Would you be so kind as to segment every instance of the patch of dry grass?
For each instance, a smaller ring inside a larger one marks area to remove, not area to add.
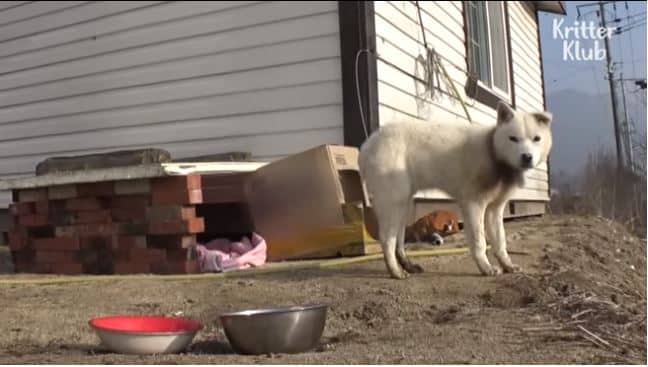
[[[601,150],[591,155],[583,170],[566,182],[560,182],[554,187],[557,191],[552,197],[550,204],[550,211],[555,214],[569,214],[595,216],[603,217],[619,222],[635,234],[643,238],[646,238],[646,176],[631,172],[625,169],[617,169],[615,155],[609,152]]]

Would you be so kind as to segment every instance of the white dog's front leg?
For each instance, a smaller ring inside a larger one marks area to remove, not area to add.
[[[485,204],[472,202],[461,205],[464,216],[464,220],[466,236],[470,247],[471,253],[479,269],[483,275],[496,275],[502,272],[500,269],[491,265],[486,255],[486,243],[484,231]]]
[[[520,267],[512,263],[507,251],[507,247],[506,236],[503,221],[503,215],[506,204],[506,201],[491,204],[487,209],[486,214],[486,230],[489,244],[491,245],[495,256],[505,272],[517,272],[521,270]]]

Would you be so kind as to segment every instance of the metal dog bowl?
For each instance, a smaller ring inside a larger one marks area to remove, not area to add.
[[[220,320],[230,344],[235,351],[242,354],[296,353],[308,351],[318,344],[324,330],[328,305],[306,305],[304,306],[282,307],[251,310],[222,314]]]

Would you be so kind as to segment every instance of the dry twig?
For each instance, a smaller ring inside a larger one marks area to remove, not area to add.
[[[608,347],[611,347],[610,343],[609,343],[605,340],[601,338],[597,335],[593,333],[581,325],[577,325],[577,328],[584,332],[588,335],[595,339],[599,342]]]

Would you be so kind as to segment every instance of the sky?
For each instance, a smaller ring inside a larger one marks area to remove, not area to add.
[[[573,26],[575,21],[595,21],[598,27],[598,2],[584,1],[566,1],[567,15],[562,16],[544,12],[539,13],[542,52],[546,93],[548,108],[554,115],[554,148],[552,152],[552,175],[561,170],[572,172],[581,168],[587,160],[587,154],[603,146],[609,149],[614,149],[614,141],[609,84],[606,78],[605,60],[574,60],[567,54],[568,60],[564,60],[564,44],[558,32],[558,39],[554,38],[554,20],[565,19],[560,28],[565,35],[564,27]],[[622,18],[621,24],[637,23],[635,27],[618,35],[613,35],[610,40],[612,61],[616,63],[617,78],[622,71],[624,78],[646,78],[646,28],[645,23],[646,1],[627,1],[628,10],[625,1],[615,1],[605,5],[607,21]],[[630,116],[641,131],[646,132],[646,97],[645,90],[641,91],[631,82],[626,82],[626,99]],[[594,48],[594,41],[581,39],[581,47],[587,51]],[[597,6],[581,7],[581,16],[578,20],[577,5],[596,4]],[[568,37],[568,41],[576,40],[573,33]],[[630,20],[622,19],[630,15],[634,17]],[[604,48],[603,40],[599,40],[599,45]],[[610,27],[616,23],[607,23]]]

